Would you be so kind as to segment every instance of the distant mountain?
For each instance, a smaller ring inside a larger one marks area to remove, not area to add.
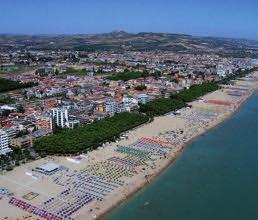
[[[242,39],[236,39],[216,37],[200,37],[183,34],[163,33],[144,32],[136,33],[128,33],[121,30],[117,30],[109,33],[97,34],[59,35],[46,35],[36,36],[22,35],[18,36],[12,35],[0,35],[0,50],[7,49],[13,49],[19,47],[23,49],[38,50],[67,50],[90,51],[106,50],[121,51],[131,50],[140,51],[161,50],[168,51],[195,53],[207,53],[211,52],[222,53],[236,53],[238,57],[239,54],[245,52],[240,56],[253,56],[253,53],[258,53],[258,41]]]

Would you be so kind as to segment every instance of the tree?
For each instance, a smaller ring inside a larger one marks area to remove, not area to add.
[[[112,141],[119,137],[121,133],[135,127],[147,122],[149,119],[149,117],[145,115],[133,113],[123,112],[116,115],[110,118],[106,118],[89,125],[82,126],[74,129],[73,130],[69,129],[62,130],[59,132],[49,136],[43,137],[35,141],[34,147],[37,152],[41,154],[76,154],[76,153],[91,149],[95,149],[103,143],[108,141]]]
[[[142,91],[146,89],[146,86],[144,85],[139,85],[141,86],[137,86],[133,89],[140,91]]]
[[[10,110],[4,110],[1,114],[2,116],[7,117],[8,117],[11,112]]]
[[[20,104],[18,105],[17,106],[17,112],[22,113],[26,112],[25,111],[24,107]]]

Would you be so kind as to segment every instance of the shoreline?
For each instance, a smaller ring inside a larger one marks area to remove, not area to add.
[[[202,132],[199,133],[183,144],[182,145],[180,149],[175,153],[173,157],[171,157],[161,169],[155,171],[157,173],[151,176],[150,177],[147,182],[143,183],[133,191],[129,193],[126,197],[119,201],[108,209],[102,214],[97,217],[96,219],[103,220],[104,220],[116,209],[120,207],[129,200],[145,189],[145,187],[152,183],[158,178],[162,175],[163,175],[166,170],[170,168],[170,166],[173,166],[174,164],[180,157],[189,144],[190,144],[203,135],[204,135],[213,129],[220,126],[220,125],[228,120],[232,117],[238,112],[239,112],[242,106],[253,96],[257,93],[258,89],[255,89],[249,93],[236,107],[235,109],[228,114],[227,114],[218,121],[212,125],[208,128],[207,128]],[[161,117],[163,116],[158,116]]]
[[[102,147],[89,153],[78,163],[72,163],[68,161],[69,157],[57,156],[50,156],[45,159],[36,160],[16,168],[0,177],[0,186],[9,190],[13,193],[15,198],[23,200],[25,195],[30,192],[39,193],[38,197],[27,202],[30,204],[48,211],[56,213],[54,208],[49,210],[42,205],[46,200],[53,197],[58,200],[63,191],[69,187],[74,187],[71,182],[76,182],[77,179],[68,180],[66,175],[86,175],[101,176],[98,170],[91,173],[88,168],[98,169],[102,166],[108,165],[110,159],[114,157],[123,159],[127,153],[117,151],[117,145],[135,149],[132,144],[144,137],[168,144],[166,153],[161,155],[150,154],[150,157],[144,159],[144,164],[135,166],[132,175],[122,175],[115,179],[123,182],[120,186],[109,193],[107,193],[102,201],[98,201],[95,199],[90,203],[84,206],[72,215],[72,219],[81,220],[106,219],[111,213],[143,190],[148,184],[152,183],[158,178],[178,160],[188,145],[211,130],[217,127],[237,113],[246,102],[250,98],[258,91],[258,71],[250,75],[255,78],[250,83],[240,79],[237,83],[247,85],[248,90],[238,97],[227,94],[233,89],[231,87],[223,88],[207,94],[190,103],[193,108],[183,108],[179,110],[180,113],[175,115],[170,113],[162,116],[155,117],[151,122],[140,125],[128,132],[128,139],[123,139],[119,141],[106,144]],[[66,171],[59,173],[53,177],[49,176],[40,175],[34,172],[35,167],[41,165],[47,161],[52,161],[70,169]],[[19,219],[29,214],[28,213],[9,204],[9,199],[5,198],[0,201],[3,213],[0,211],[0,218],[14,219]],[[33,181],[30,176],[26,175],[27,171],[39,178]],[[30,213],[29,213],[35,219],[45,219]],[[61,183],[65,183],[63,186],[52,180],[56,178]],[[215,101],[220,101],[220,104],[214,104]],[[101,170],[101,174],[105,174],[105,170]],[[235,88],[240,87],[235,83]],[[111,173],[116,171],[111,168]],[[118,166],[117,161],[114,165]],[[110,179],[112,183],[112,175]],[[104,176],[108,178],[111,176]],[[76,190],[72,192],[72,195]]]

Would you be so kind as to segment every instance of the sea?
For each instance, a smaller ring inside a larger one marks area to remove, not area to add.
[[[258,93],[248,99],[236,114],[218,126],[197,139],[187,146],[181,156],[163,173],[154,181],[134,196],[112,212],[107,218],[109,220],[158,220],[162,219],[171,220],[258,220]]]

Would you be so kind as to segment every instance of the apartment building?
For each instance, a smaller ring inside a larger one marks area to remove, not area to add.
[[[49,129],[53,130],[53,119],[51,117],[47,116],[40,116],[42,117],[38,117],[36,121],[36,125],[37,129]]]
[[[9,139],[6,133],[6,132],[1,129],[0,130],[0,155],[6,154],[7,153],[11,151],[11,149],[9,147]]]
[[[68,126],[68,120],[69,122],[68,113],[68,109],[64,108],[54,108],[56,109],[52,109],[52,116],[56,125],[63,128],[67,126]]]
[[[21,148],[27,148],[32,147],[32,137],[31,139],[30,135],[27,135],[17,138],[12,139],[10,143],[11,143],[11,146]]]
[[[111,100],[106,101],[104,105],[104,109],[106,113],[107,113],[111,116],[113,116],[117,111],[117,102],[115,100],[109,99]]]

